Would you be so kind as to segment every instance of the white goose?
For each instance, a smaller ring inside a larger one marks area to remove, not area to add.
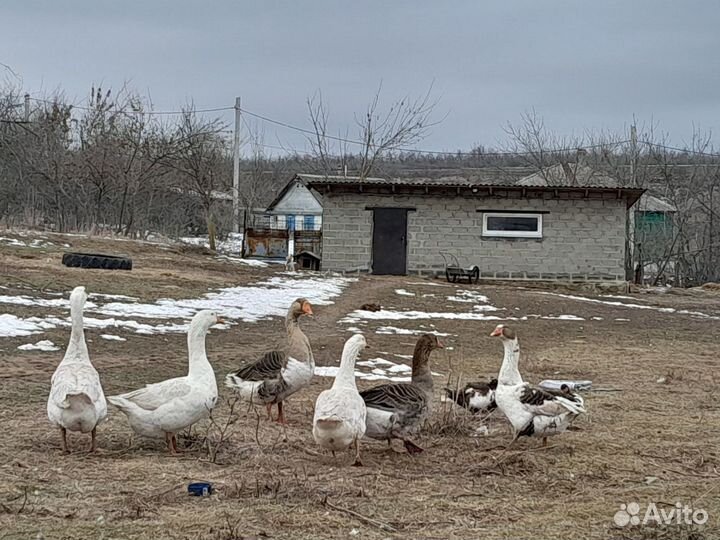
[[[91,434],[91,453],[96,450],[96,427],[107,416],[107,404],[98,374],[90,360],[84,336],[83,319],[83,307],[88,297],[84,287],[75,287],[70,296],[70,307],[72,323],[70,341],[63,359],[52,376],[50,393],[47,405],[48,418],[52,424],[58,426],[61,431],[63,452],[68,453],[66,434],[67,430]]]
[[[579,394],[571,392],[566,387],[560,391],[553,391],[531,386],[523,381],[518,369],[520,348],[515,332],[503,324],[496,327],[491,336],[501,338],[504,346],[504,358],[498,378],[498,382],[495,398],[498,407],[507,417],[514,429],[513,443],[521,436],[541,437],[545,446],[547,442],[547,437],[566,431],[579,414],[586,413],[583,399]]]
[[[366,406],[357,389],[354,372],[355,362],[359,354],[367,345],[365,337],[361,334],[356,334],[347,340],[343,350],[340,366],[331,389],[321,392],[316,400],[313,424],[313,436],[317,444],[324,448],[331,450],[334,456],[336,451],[344,450],[354,443],[355,451],[355,466],[361,466],[359,446],[359,441],[365,433],[366,427]]]
[[[204,310],[199,312],[193,317],[188,332],[189,367],[187,376],[175,378],[148,385],[138,390],[117,396],[112,396],[107,399],[126,414],[131,428],[140,435],[152,438],[165,438],[170,453],[177,453],[176,433],[207,417],[216,403],[218,393],[215,375],[206,355],[205,338],[209,328],[215,324],[224,322],[214,311]]]

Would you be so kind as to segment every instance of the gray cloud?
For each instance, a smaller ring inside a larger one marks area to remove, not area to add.
[[[6,0],[1,7],[0,59],[22,75],[27,88],[34,92],[62,87],[71,98],[81,99],[94,81],[117,87],[127,79],[136,90],[150,93],[159,109],[176,109],[191,97],[199,107],[230,105],[238,94],[247,108],[294,124],[307,125],[305,99],[320,88],[330,108],[334,132],[352,123],[353,113],[361,110],[382,80],[386,102],[406,94],[422,94],[432,82],[439,100],[438,117],[448,116],[420,146],[442,150],[466,149],[476,143],[491,145],[504,138],[502,127],[533,106],[552,129],[564,134],[599,128],[620,130],[636,115],[645,122],[653,119],[678,142],[689,138],[692,123],[711,129],[720,125],[720,71],[718,63],[720,4],[712,0],[679,2],[664,0],[607,1],[603,2],[547,0],[485,1],[282,1],[244,2],[221,0],[210,2],[191,1],[111,2],[78,0],[73,2]],[[264,135],[269,145],[280,141],[303,149],[303,138],[268,125]]]

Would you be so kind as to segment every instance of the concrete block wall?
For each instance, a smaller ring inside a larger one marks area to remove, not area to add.
[[[408,213],[408,272],[413,273],[436,274],[445,270],[440,251],[448,251],[457,255],[462,265],[477,264],[484,278],[510,279],[595,280],[620,281],[625,280],[624,269],[626,202],[622,199],[579,199],[573,200],[529,198],[522,199],[476,198],[424,195],[379,195],[355,193],[325,195],[323,213],[323,269],[348,272],[372,270],[372,211],[364,208],[373,206],[410,207],[417,209]],[[543,212],[543,239],[482,237],[482,214],[479,210],[508,211],[519,210]]]

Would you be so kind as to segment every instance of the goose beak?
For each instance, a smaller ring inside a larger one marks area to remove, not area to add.
[[[216,317],[216,324],[225,324],[226,322],[223,318],[219,317]]]
[[[305,302],[302,307],[302,312],[307,315],[313,315],[313,311],[311,306],[309,302]]]
[[[502,335],[502,328],[498,327],[494,329],[494,330],[490,335],[490,337],[497,337]]]
[[[443,349],[445,346],[443,342],[439,339],[437,339],[438,348]]]

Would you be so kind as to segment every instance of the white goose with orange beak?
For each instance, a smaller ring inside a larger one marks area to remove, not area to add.
[[[498,407],[505,415],[513,426],[514,432],[513,442],[521,436],[541,437],[545,446],[548,437],[566,431],[579,415],[586,412],[582,397],[566,388],[556,391],[535,387],[523,381],[518,368],[520,351],[517,336],[513,330],[501,324],[491,333],[491,337],[500,337],[504,347],[504,356],[498,379],[498,383],[495,398]]]

